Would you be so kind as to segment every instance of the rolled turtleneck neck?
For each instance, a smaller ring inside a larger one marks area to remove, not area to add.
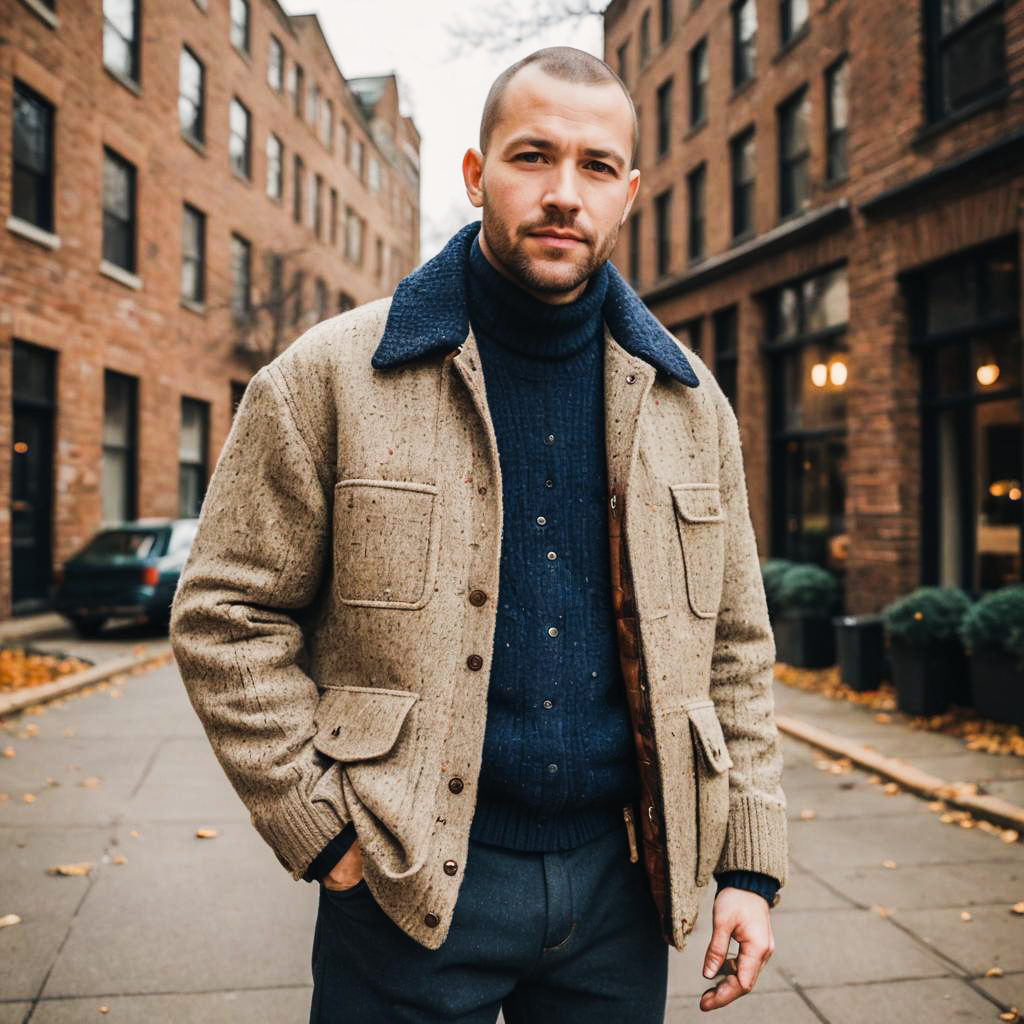
[[[573,302],[559,305],[541,301],[501,274],[483,253],[477,236],[472,243],[468,262],[467,297],[469,312],[475,331],[484,333],[499,344],[523,356],[544,360],[560,361],[570,358],[603,334],[603,308],[608,282],[607,264],[603,263],[591,277],[583,293]]]

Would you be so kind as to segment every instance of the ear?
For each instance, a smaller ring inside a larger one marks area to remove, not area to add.
[[[482,180],[484,159],[482,153],[473,147],[465,152],[462,163],[462,168],[467,195],[473,207],[482,207],[484,199],[483,185]]]
[[[631,170],[628,185],[627,201],[620,219],[620,228],[625,224],[638,191],[640,179],[640,170],[635,168]]]

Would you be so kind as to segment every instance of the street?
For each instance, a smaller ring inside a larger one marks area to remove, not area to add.
[[[213,755],[171,660],[165,666],[8,719],[0,744],[15,753],[0,760],[1,823],[0,916],[18,914],[22,922],[0,929],[0,1024],[50,1024],[106,1018],[123,1022],[299,1022],[308,1019],[311,990],[310,955],[317,900],[316,887],[290,879],[254,830]],[[751,994],[714,1013],[723,1021],[801,1024],[881,1024],[903,1020],[995,1021],[1008,1006],[1024,1006],[1024,916],[1009,909],[1024,898],[1024,849],[993,834],[943,823],[925,801],[906,793],[888,794],[864,772],[821,769],[829,763],[809,747],[783,736],[792,874],[772,917],[777,949]],[[700,973],[710,934],[711,886],[696,930],[684,953],[672,952],[667,1022],[697,1021],[699,994],[710,985]],[[883,730],[865,712],[776,684],[778,710],[834,730],[861,728],[855,738],[873,744]],[[959,770],[966,765],[959,741],[918,732],[898,752],[942,775],[940,761]],[[1008,800],[1024,788],[1024,762],[992,756],[984,765],[989,778],[997,774]],[[47,868],[92,862],[88,875],[52,876]],[[137,636],[93,642],[110,657]],[[215,838],[196,838],[198,829],[215,829]],[[1002,977],[984,977],[993,966],[1003,969]]]

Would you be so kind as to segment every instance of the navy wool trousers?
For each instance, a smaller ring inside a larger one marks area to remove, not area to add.
[[[378,906],[364,881],[338,892],[319,885],[319,903],[312,950],[313,991],[310,1024],[495,1024],[500,1009],[506,1024],[662,1024],[665,1015],[669,948],[660,937],[656,909],[641,861],[630,862],[624,825],[565,852],[521,852],[472,841],[447,940],[436,950],[427,949],[405,934]]]

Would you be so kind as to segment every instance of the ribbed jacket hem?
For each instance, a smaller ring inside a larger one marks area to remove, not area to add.
[[[264,817],[253,813],[253,824],[272,848],[282,864],[290,870],[295,880],[300,880],[311,862],[343,828],[348,822],[340,819],[329,806],[320,801],[316,805],[309,803],[301,784],[280,797],[275,803],[272,816]]]
[[[752,871],[774,876],[783,886],[787,880],[788,844],[786,811],[784,806],[771,805],[756,797],[741,795],[731,799],[726,840],[718,863],[715,868],[716,874],[731,870]]]
[[[546,851],[572,849],[616,827],[625,828],[622,807],[626,804],[600,804],[564,810],[553,814],[516,802],[486,797],[482,793],[478,798],[470,830],[470,838],[490,845],[525,851]]]

